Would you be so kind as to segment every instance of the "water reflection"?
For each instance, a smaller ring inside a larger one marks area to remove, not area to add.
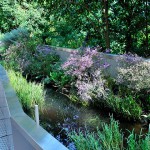
[[[102,111],[98,110],[94,108],[88,108],[79,106],[72,103],[70,101],[67,97],[59,93],[58,93],[51,89],[47,89],[46,100],[46,108],[44,109],[40,119],[41,119],[42,124],[45,128],[47,130],[52,134],[60,141],[65,145],[70,147],[70,146],[74,147],[73,143],[68,139],[67,134],[70,130],[85,130],[87,129],[91,131],[96,131],[97,127],[101,128],[101,124],[104,122],[109,122],[109,113],[104,110]],[[139,123],[132,123],[121,121],[120,122],[120,127],[126,136],[130,133],[126,130],[128,130],[132,131],[134,128],[135,133],[139,134],[143,126]],[[148,132],[148,128],[144,128],[142,133],[144,133]],[[71,148],[74,149],[76,148]]]

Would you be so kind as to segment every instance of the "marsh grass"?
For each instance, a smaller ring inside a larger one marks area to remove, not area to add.
[[[25,78],[20,74],[22,73],[15,72],[12,70],[8,70],[8,74],[10,81],[10,82],[15,90],[24,109],[25,108],[26,110],[30,110],[33,106],[34,107],[35,104],[38,104],[40,108],[41,109],[44,104],[44,99],[45,95],[44,88],[43,84],[38,83],[38,84],[34,82],[27,82],[26,78]]]
[[[91,133],[88,131],[87,131],[84,133],[80,131],[78,133],[74,131],[69,134],[69,136],[74,142],[77,149],[78,150],[121,150],[122,148],[122,138],[123,136],[120,131],[119,127],[119,123],[116,121],[111,117],[110,121],[111,120],[109,125],[105,123],[102,126],[102,130],[98,129],[97,128],[97,132],[93,132]]]
[[[133,131],[131,132],[130,133],[130,134],[127,139],[127,146],[128,144],[127,150],[150,150],[150,133],[148,133],[145,137],[144,139],[142,134],[141,133],[138,137]]]
[[[91,132],[87,131],[83,132],[84,131],[78,131],[80,132],[73,131],[70,133],[69,134],[70,139],[74,141],[75,145],[77,150],[150,150],[150,133],[149,133],[146,135],[138,135],[134,134],[134,131],[130,132],[130,134],[126,140],[126,146],[124,146],[125,137],[119,128],[119,123],[116,121],[111,117],[110,120],[110,124],[103,123],[102,130],[98,129],[97,128],[97,132]]]
[[[100,139],[98,138],[96,138],[96,134],[94,133],[90,133],[87,131],[84,133],[80,131],[78,132],[80,133],[78,133],[74,131],[70,133],[69,136],[71,139],[72,140],[73,140],[77,149],[78,150],[101,150]]]
[[[97,133],[98,137],[100,140],[101,146],[102,144],[102,149],[112,150],[110,149],[118,150],[122,149],[123,145],[123,135],[120,131],[119,127],[119,123],[116,121],[111,117],[110,120],[110,124],[108,124],[104,123],[102,127],[102,131],[98,130]]]

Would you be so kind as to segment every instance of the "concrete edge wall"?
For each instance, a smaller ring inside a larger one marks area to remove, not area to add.
[[[118,61],[119,59],[118,58],[122,55],[111,54],[103,53],[99,53],[101,54],[103,58],[102,63],[106,63],[105,62],[109,64],[110,65],[107,69],[106,73],[112,77],[115,78],[117,77],[117,67],[121,66],[120,65],[119,63],[118,65]],[[58,47],[51,47],[56,53],[57,54],[59,55],[63,63],[64,62],[69,58],[71,52],[73,51],[77,51],[79,49],[69,49]],[[143,58],[143,61],[149,62],[150,64],[150,59],[147,59]]]
[[[40,126],[37,126],[35,121],[31,119],[28,115],[25,114],[22,108],[18,98],[14,90],[10,84],[7,74],[3,67],[0,64],[0,79],[2,83],[5,93],[6,98],[8,105],[11,118],[12,129],[13,135],[14,146],[15,150],[69,150],[45,130]]]

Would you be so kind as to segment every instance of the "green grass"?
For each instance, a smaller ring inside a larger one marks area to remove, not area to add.
[[[116,121],[111,117],[110,122],[110,124],[108,124],[104,123],[102,127],[102,131],[98,130],[97,135],[98,133],[98,137],[100,140],[100,142],[102,146],[102,149],[111,150],[111,149],[118,150],[122,149],[123,145],[123,138],[122,140],[123,136],[122,133],[120,131],[119,127],[119,123]]]
[[[38,83],[38,84],[34,82],[27,82],[26,78],[25,78],[20,74],[22,73],[15,72],[12,70],[8,70],[8,74],[10,81],[11,84],[15,90],[24,109],[25,108],[26,110],[30,110],[33,106],[34,107],[35,104],[38,104],[40,109],[41,109],[44,104],[44,97],[45,95],[44,88],[43,84]]]
[[[103,123],[102,130],[99,130],[98,128],[97,132],[91,132],[91,133],[88,131],[83,132],[79,131],[78,134],[76,131],[72,131],[69,135],[70,139],[74,142],[77,149],[78,150],[150,150],[150,133],[149,133],[143,138],[142,134],[138,136],[133,133],[135,132],[131,132],[126,141],[126,148],[123,143],[125,139],[123,134],[120,130],[119,127],[119,123],[116,121],[111,117],[110,122],[110,124]]]
[[[132,131],[127,139],[127,143],[128,147],[127,145],[127,150],[150,150],[150,133],[148,133],[146,137],[145,136],[144,140],[141,134],[138,136]]]

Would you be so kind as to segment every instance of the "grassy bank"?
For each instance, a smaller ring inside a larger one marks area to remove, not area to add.
[[[10,82],[15,90],[23,107],[28,110],[32,108],[35,104],[38,104],[41,109],[44,104],[44,97],[45,93],[44,92],[44,88],[43,84],[38,83],[38,84],[34,82],[27,82],[27,80],[20,74],[22,73],[15,72],[12,70],[8,70],[8,74],[10,81]]]

